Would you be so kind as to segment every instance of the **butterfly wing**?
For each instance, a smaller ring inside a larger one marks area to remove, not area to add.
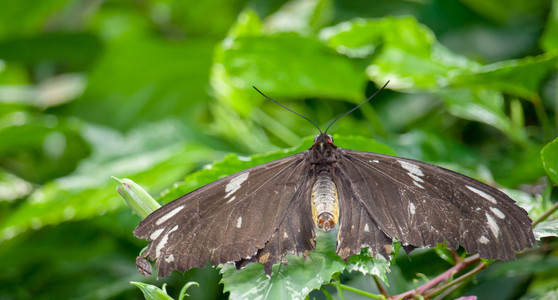
[[[515,252],[531,246],[535,240],[531,228],[531,221],[526,212],[504,193],[490,186],[458,173],[437,166],[414,160],[372,153],[343,149],[338,149],[334,178],[343,188],[340,194],[341,214],[338,252],[346,257],[359,252],[361,246],[369,247],[376,253],[382,253],[385,243],[396,237],[403,245],[409,248],[431,246],[444,242],[454,249],[460,245],[469,253],[477,252],[484,258],[507,260],[515,257]],[[358,226],[356,231],[349,231],[348,226]],[[382,233],[391,238],[382,237]]]
[[[309,210],[309,201],[304,201],[311,193],[311,182],[307,152],[303,152],[239,172],[202,187],[177,199],[162,207],[145,218],[134,231],[136,236],[151,241],[142,256],[156,261],[156,266],[159,270],[159,276],[166,276],[174,270],[184,271],[194,267],[202,267],[208,262],[214,265],[254,258],[267,264],[266,271],[271,271],[271,265],[284,252],[301,252],[312,249],[315,235],[311,219],[307,220],[300,218],[300,211]],[[298,230],[305,227],[309,230]]]

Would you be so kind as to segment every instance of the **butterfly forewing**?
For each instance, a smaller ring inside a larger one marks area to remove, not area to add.
[[[151,241],[142,256],[156,261],[156,266],[159,270],[159,276],[165,276],[174,270],[184,271],[194,267],[202,267],[209,261],[213,266],[221,263],[238,261],[251,258],[268,244],[271,252],[270,261],[277,258],[277,253],[287,250],[303,252],[309,240],[314,240],[314,229],[302,231],[298,229],[310,227],[299,220],[300,216],[298,212],[305,205],[303,200],[309,192],[307,176],[310,167],[305,152],[248,169],[224,178],[189,193],[160,208],[142,221],[135,230],[135,236]],[[277,237],[279,242],[268,242],[276,231],[284,234]]]
[[[424,162],[378,154],[344,149],[338,149],[335,174],[341,178],[351,178],[346,184],[351,199],[342,198],[341,208],[348,207],[348,202],[357,202],[386,235],[414,247],[433,246],[437,243],[447,242],[450,247],[457,248],[460,244],[469,253],[478,252],[484,258],[502,259],[506,260],[515,257],[515,252],[533,245],[534,237],[531,229],[531,221],[524,210],[517,206],[513,200],[497,189],[463,175]],[[351,249],[361,245],[355,240],[356,245],[346,245]],[[379,249],[381,245],[375,245],[374,247]]]

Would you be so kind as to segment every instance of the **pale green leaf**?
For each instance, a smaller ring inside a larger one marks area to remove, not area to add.
[[[142,292],[146,300],[173,300],[173,298],[169,296],[166,292],[165,287],[166,284],[163,284],[163,289],[161,289],[156,286],[144,283],[131,281],[130,284],[137,286]]]

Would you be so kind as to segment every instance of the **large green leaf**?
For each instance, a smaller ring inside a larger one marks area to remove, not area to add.
[[[352,57],[365,57],[374,53],[373,59],[366,71],[370,78],[376,82],[385,82],[390,79],[389,89],[416,91],[421,90],[428,90],[447,85],[450,71],[477,66],[475,63],[452,53],[436,41],[432,32],[427,28],[419,23],[412,17],[386,17],[379,19],[359,19],[339,24],[333,27],[324,29],[321,34],[322,39],[335,49]]]
[[[256,14],[249,10],[239,16],[237,23],[230,31],[227,37],[216,51],[211,77],[211,84],[220,103],[218,107],[214,109],[217,113],[217,127],[221,134],[232,140],[243,140],[249,131],[252,140],[244,143],[246,148],[254,152],[269,151],[267,136],[260,131],[262,126],[291,146],[297,137],[283,123],[274,122],[261,110],[255,108],[266,99],[252,89],[253,85],[265,93],[276,99],[287,98],[301,99],[315,97],[333,99],[341,99],[357,102],[364,98],[363,93],[366,81],[362,66],[331,49],[314,37],[295,33],[270,33],[263,28]],[[248,118],[254,121],[238,122],[243,118]],[[289,119],[299,118],[290,114]]]
[[[239,271],[231,264],[224,265],[221,271],[223,275],[222,282],[225,286],[224,290],[230,292],[230,299],[304,299],[312,290],[317,289],[323,284],[330,281],[332,275],[343,270],[346,265],[335,252],[336,238],[335,233],[328,233],[318,232],[316,249],[310,252],[308,258],[290,254],[286,254],[287,264],[275,263],[270,278],[266,275],[262,264],[256,263],[251,263]]]

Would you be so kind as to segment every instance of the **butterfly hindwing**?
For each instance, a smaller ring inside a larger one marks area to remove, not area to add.
[[[525,211],[516,205],[514,201],[502,192],[483,183],[452,171],[419,161],[372,153],[342,149],[338,149],[335,173],[342,178],[351,178],[346,184],[353,201],[362,206],[370,219],[376,223],[387,236],[398,239],[403,245],[415,247],[433,246],[437,243],[445,242],[454,249],[461,245],[468,253],[479,252],[480,257],[506,260],[514,258],[516,252],[533,245],[534,239],[531,229],[531,221]],[[342,203],[341,210],[345,209],[349,205]],[[377,244],[372,247],[378,249],[382,246]],[[345,203],[347,199],[340,199]]]
[[[359,254],[364,247],[369,248],[373,254],[382,254],[387,260],[391,251],[392,243],[392,238],[387,236],[382,230],[380,226],[375,222],[367,211],[365,206],[353,192],[351,180],[345,177],[336,176],[334,180],[339,191],[340,215],[337,248],[337,252],[343,260],[353,255]]]
[[[175,200],[152,213],[139,224],[134,233],[137,237],[151,240],[142,256],[156,261],[156,266],[159,270],[159,276],[166,276],[174,270],[184,271],[194,267],[202,267],[209,261],[212,265],[249,259],[268,250],[270,261],[285,252],[302,252],[312,245],[309,241],[314,239],[314,228],[303,222],[298,211],[309,203],[303,203],[309,193],[309,180],[301,180],[308,175],[309,165],[306,151],[239,172],[202,187]]]

